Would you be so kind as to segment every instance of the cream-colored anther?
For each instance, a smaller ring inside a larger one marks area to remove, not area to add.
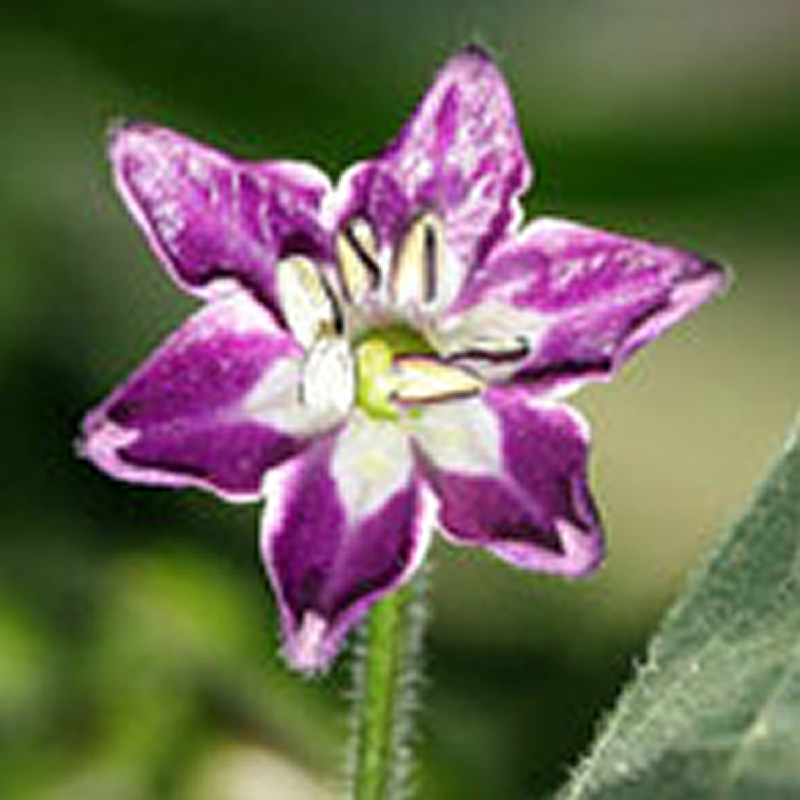
[[[470,359],[503,362],[517,360],[525,357],[529,351],[529,346],[522,336],[500,338],[478,337],[469,342],[461,351],[452,352],[451,356],[456,359]]]
[[[321,336],[315,342],[306,355],[300,388],[301,402],[324,418],[336,419],[346,413],[353,405],[355,398],[355,368],[351,350],[347,341],[343,337],[329,336]]]
[[[342,286],[347,298],[354,303],[361,301],[368,293],[377,287],[381,278],[377,237],[373,229],[367,221],[361,218],[354,218],[338,234],[336,240],[336,249],[337,263]]]
[[[341,325],[341,312],[336,299],[314,262],[307,257],[296,255],[279,262],[277,269],[277,290],[281,308],[287,323],[298,342],[308,349],[318,337],[325,333],[339,332]]]
[[[439,217],[432,213],[426,213],[414,220],[399,243],[393,259],[391,277],[391,291],[394,301],[400,306],[419,306],[432,305],[436,301],[446,257],[443,224]]]
[[[484,387],[482,380],[470,371],[455,365],[443,362],[435,358],[411,356],[397,359],[395,363],[392,378],[393,388],[391,398],[404,403],[419,403],[432,402],[467,396],[479,393]]]

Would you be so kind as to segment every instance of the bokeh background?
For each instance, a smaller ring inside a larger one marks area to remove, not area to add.
[[[614,385],[590,388],[578,400],[595,425],[594,482],[610,538],[610,558],[599,575],[580,585],[527,575],[467,552],[436,547],[421,745],[420,797],[436,800],[541,796],[561,784],[643,652],[649,632],[710,540],[733,517],[781,444],[800,392],[797,345],[800,286],[800,64],[796,55],[800,7],[790,0],[659,0],[320,2],[277,0],[4,0],[0,12],[0,447],[0,798],[238,800],[331,798],[341,773],[349,677],[347,658],[326,681],[308,683],[286,672],[277,655],[276,614],[256,557],[257,509],[226,506],[197,492],[173,493],[114,484],[74,457],[72,444],[82,413],[130,370],[193,307],[163,275],[111,190],[104,154],[104,131],[116,116],[149,119],[184,130],[246,157],[304,156],[334,173],[384,144],[411,110],[438,64],[465,41],[478,39],[496,50],[513,89],[539,180],[526,211],[563,215],[700,250],[733,266],[737,279],[730,293],[634,360]]]

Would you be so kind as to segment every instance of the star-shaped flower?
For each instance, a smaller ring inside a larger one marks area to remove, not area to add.
[[[471,47],[449,60],[398,137],[378,156],[349,168],[335,187],[313,166],[293,161],[242,162],[164,128],[134,123],[115,132],[110,148],[114,177],[127,206],[177,284],[206,302],[193,316],[84,422],[83,453],[114,477],[141,483],[206,488],[231,501],[265,499],[261,552],[280,607],[286,657],[299,670],[314,671],[327,667],[348,631],[379,598],[410,579],[425,555],[435,526],[457,544],[482,548],[517,567],[574,577],[595,569],[604,552],[600,524],[587,484],[588,426],[560,397],[589,380],[607,380],[626,358],[722,288],[724,274],[714,264],[684,252],[555,219],[537,219],[522,227],[519,199],[532,180],[508,89],[489,56]]]

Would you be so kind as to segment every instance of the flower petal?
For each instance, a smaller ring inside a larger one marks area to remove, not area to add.
[[[603,543],[600,523],[588,489],[586,471],[589,430],[578,414],[561,405],[534,403],[518,392],[494,389],[475,399],[428,408],[417,423],[413,435],[423,456],[427,478],[441,502],[439,518],[445,533],[459,544],[481,547],[521,568],[580,577],[597,567],[603,555]]]
[[[139,123],[119,128],[112,137],[110,155],[117,187],[153,248],[180,286],[204,298],[216,296],[232,283],[247,288],[276,312],[274,265],[278,259],[294,253],[323,257],[330,248],[318,220],[320,207],[330,188],[327,178],[312,166],[296,162],[245,163],[169,130]]]
[[[520,236],[499,246],[482,269],[472,274],[449,318],[443,321],[437,334],[440,350],[457,358],[460,351],[470,363],[492,342],[513,342],[512,333],[527,345],[518,358],[486,365],[493,377],[523,381],[542,389],[557,386],[563,390],[593,379],[607,379],[626,358],[722,289],[726,277],[719,266],[687,252],[559,220],[542,218],[529,225]],[[499,361],[489,353],[486,362]]]
[[[136,482],[174,486],[201,486],[233,500],[258,498],[265,471],[296,454],[319,429],[332,425],[332,420],[320,420],[298,400],[301,365],[300,347],[276,324],[264,307],[244,293],[212,302],[189,319],[133,376],[85,419],[81,449],[97,466],[116,477]]]
[[[346,633],[378,599],[407,580],[422,559],[431,535],[430,497],[423,494],[406,437],[396,426],[372,421],[357,413],[341,435],[319,442],[300,457],[271,473],[267,480],[267,500],[262,532],[262,555],[279,602],[287,659],[297,669],[307,672],[323,671],[337,652]]]
[[[530,183],[531,174],[507,85],[489,56],[478,47],[467,48],[449,60],[438,74],[435,81],[400,134],[378,158],[354,166],[341,181],[340,219],[363,217],[373,223],[384,243],[394,244],[418,213],[436,211],[444,221],[449,246],[467,269],[480,261],[495,241],[519,221],[518,199]]]

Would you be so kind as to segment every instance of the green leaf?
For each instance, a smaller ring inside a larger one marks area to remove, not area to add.
[[[773,798],[800,797],[800,446],[797,435],[741,520],[718,542],[704,566],[698,571],[652,641],[647,660],[604,725],[590,753],[560,796],[565,800],[659,798]]]

